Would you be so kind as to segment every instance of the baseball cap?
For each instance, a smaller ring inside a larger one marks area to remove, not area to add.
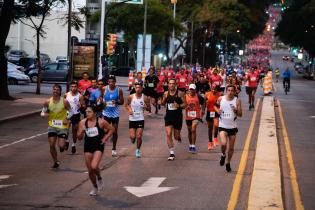
[[[196,89],[196,85],[194,84],[190,84],[189,87],[189,89],[194,89],[195,90]]]

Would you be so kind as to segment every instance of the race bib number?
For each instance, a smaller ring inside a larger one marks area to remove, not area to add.
[[[148,83],[148,87],[152,87],[150,88],[154,87],[154,83]]]
[[[132,85],[132,82],[129,82],[129,85]]]
[[[226,113],[222,113],[221,117],[226,119],[230,119],[234,118],[234,114],[231,112],[224,112]]]
[[[94,137],[99,135],[99,133],[97,127],[92,127],[94,128],[87,128],[86,131],[86,135],[89,137]]]
[[[250,81],[251,80],[253,82],[257,81],[256,80],[256,77],[251,77]]]
[[[52,120],[52,125],[55,127],[59,127],[63,126],[63,121],[61,120]]]
[[[219,81],[215,81],[214,84],[216,85],[220,85],[220,82]]]
[[[187,116],[192,118],[196,118],[197,114],[196,111],[188,111]]]
[[[168,110],[177,110],[177,107],[176,109],[173,103],[168,103]]]
[[[168,76],[171,76],[171,73],[168,73]]]
[[[180,78],[180,82],[183,83],[187,82],[186,81],[186,79],[182,78]]]
[[[210,118],[214,118],[215,116],[215,112],[210,112]]]
[[[141,111],[134,111],[133,114],[134,117],[137,118],[141,117]]]
[[[106,106],[109,107],[115,107],[115,104],[111,101],[106,101]]]

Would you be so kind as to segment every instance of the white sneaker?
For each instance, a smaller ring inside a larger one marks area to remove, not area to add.
[[[98,189],[97,188],[93,186],[93,187],[89,194],[91,196],[96,196],[98,191]]]
[[[101,179],[96,178],[98,179],[96,179],[97,187],[98,191],[102,191],[103,189],[103,180]]]
[[[117,155],[117,151],[116,150],[112,150],[112,157],[116,157]]]

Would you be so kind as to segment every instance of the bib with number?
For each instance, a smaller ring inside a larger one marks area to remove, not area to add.
[[[196,111],[188,111],[187,114],[188,117],[195,118],[197,115]]]
[[[251,77],[251,80],[252,82],[256,81],[256,77]]]
[[[61,120],[52,120],[52,125],[55,127],[62,127],[63,125],[63,121]]]
[[[187,82],[186,81],[186,79],[184,78],[180,78],[180,82],[183,83]]]
[[[225,112],[221,114],[221,117],[227,119],[229,119],[234,118],[234,114],[231,112]]]
[[[214,84],[216,85],[220,85],[220,82],[219,81],[215,81]]]
[[[168,110],[177,110],[177,108],[175,108],[173,103],[168,103]]]
[[[168,73],[168,76],[171,76],[171,73]]]
[[[148,87],[154,87],[154,83],[148,83]]]
[[[215,116],[215,112],[210,112],[210,118],[214,118]]]
[[[142,115],[141,111],[133,111],[133,115],[136,119],[137,118],[141,117],[141,113]]]
[[[115,107],[115,103],[114,105],[112,101],[106,101],[106,106],[109,107]]]
[[[94,127],[90,128],[86,128],[86,135],[89,137],[94,137],[99,135],[98,128],[97,127]]]

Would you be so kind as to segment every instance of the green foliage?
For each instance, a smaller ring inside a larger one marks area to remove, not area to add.
[[[315,56],[315,38],[314,40],[315,34],[315,0],[300,0],[294,2],[291,7],[285,10],[281,21],[280,21],[276,30],[276,35],[279,36],[280,40],[289,45],[297,47],[301,47],[305,49],[311,56]]]

